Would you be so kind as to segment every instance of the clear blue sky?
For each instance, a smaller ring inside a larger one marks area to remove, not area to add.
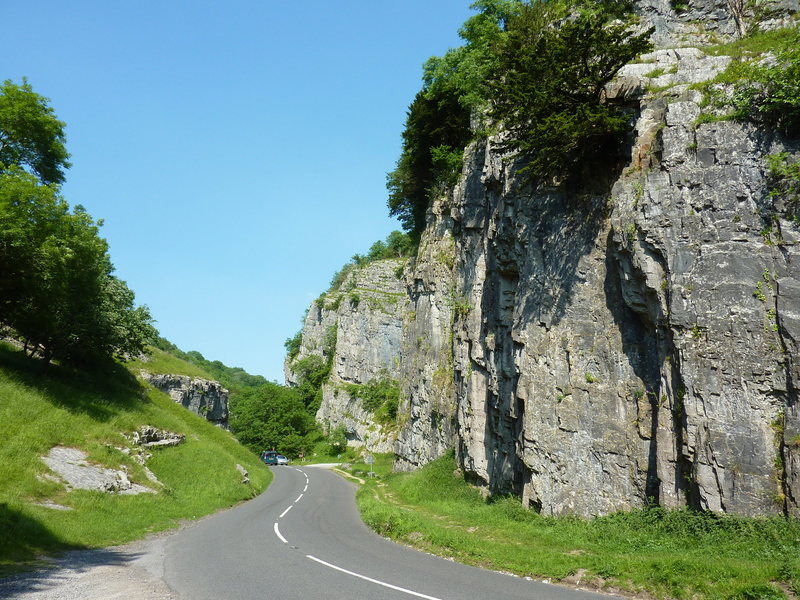
[[[461,43],[456,30],[471,13],[468,0],[362,0],[283,2],[272,0],[183,1],[35,0],[3,3],[3,80],[27,77],[35,91],[49,98],[59,118],[67,123],[67,144],[73,164],[62,192],[71,205],[83,204],[92,216],[106,221],[102,230],[118,275],[135,291],[138,303],[149,305],[161,334],[184,350],[198,350],[206,357],[283,383],[284,340],[298,331],[305,308],[327,287],[333,274],[352,256],[399,227],[387,214],[385,180],[399,154],[406,109],[421,85],[421,63]]]

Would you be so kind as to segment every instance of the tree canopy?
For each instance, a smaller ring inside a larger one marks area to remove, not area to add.
[[[4,81],[0,87],[0,173],[14,166],[21,167],[36,175],[43,184],[61,184],[64,180],[64,170],[70,166],[69,157],[65,145],[64,123],[57,119],[47,99],[34,92],[28,81],[23,79],[21,86],[9,80]]]
[[[231,399],[231,410],[230,427],[238,440],[255,452],[268,449],[275,449],[290,456],[296,456],[305,450],[306,436],[315,429],[315,422],[296,390],[273,383],[267,383],[259,387],[243,390]]]
[[[420,91],[409,108],[403,136],[402,152],[395,169],[387,175],[388,203],[390,215],[396,217],[416,242],[425,226],[426,211],[433,196],[452,185],[459,172],[463,150],[471,135],[469,126],[470,112],[460,101],[458,93],[453,89],[443,86],[429,93]]]
[[[476,135],[498,126],[507,132],[508,148],[529,159],[528,178],[560,177],[594,157],[614,154],[629,124],[620,109],[603,101],[602,90],[624,64],[649,48],[648,39],[652,32],[632,33],[631,2],[615,0],[479,0],[470,6],[479,12],[466,20],[459,33],[465,44],[439,57],[430,57],[423,67],[423,87],[409,108],[403,135],[403,148],[395,169],[387,175],[388,210],[416,240],[425,226],[425,214],[433,198],[457,182],[464,147]],[[471,131],[471,118],[478,131]]]
[[[95,221],[79,204],[72,209],[58,192],[57,184],[63,180],[63,169],[69,166],[64,145],[63,126],[42,97],[34,93],[26,80],[20,86],[7,81],[0,88],[0,243],[0,323],[13,329],[24,342],[27,351],[41,355],[46,361],[58,359],[75,363],[96,364],[112,357],[123,357],[142,352],[155,333],[148,308],[135,306],[133,293],[124,282],[115,277],[106,241],[98,234],[102,221]]]
[[[583,2],[573,6],[547,2],[535,2],[521,5],[518,13],[510,18],[507,33],[497,47],[497,63],[499,67],[489,79],[488,87],[491,91],[491,115],[511,134],[509,146],[530,160],[527,170],[531,176],[564,178],[573,167],[586,159],[611,154],[629,125],[629,120],[618,107],[603,101],[603,90],[623,66],[651,47],[649,40],[652,30],[632,35],[629,22],[609,20],[619,15],[603,2]]]

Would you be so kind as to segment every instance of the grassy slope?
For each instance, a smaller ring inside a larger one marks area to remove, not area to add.
[[[144,386],[124,367],[99,376],[77,373],[54,367],[44,374],[39,366],[7,347],[0,345],[0,533],[0,576],[36,563],[37,556],[69,548],[97,547],[129,541],[149,532],[171,528],[185,519],[193,519],[247,499],[266,489],[272,473],[248,450],[235,441],[232,436],[171,401],[167,395]],[[115,448],[131,445],[124,437],[143,424],[187,435],[184,443],[176,447],[154,450],[148,465],[164,485],[159,493],[125,496],[85,491],[66,492],[61,485],[41,478],[49,470],[39,458],[57,444],[86,450],[93,462],[113,468],[127,466],[132,481],[151,486],[140,466]],[[75,509],[66,513],[32,504],[46,499]],[[237,463],[248,469],[251,485],[242,485]],[[189,364],[183,372],[196,368]]]
[[[548,518],[524,509],[517,499],[506,498],[490,503],[454,473],[455,465],[452,456],[438,460],[417,472],[388,475],[380,463],[375,469],[382,481],[368,480],[357,495],[364,522],[381,534],[431,552],[455,558],[461,562],[538,578],[560,580],[581,575],[583,583],[631,592],[648,592],[658,598],[785,598],[800,593],[800,523],[796,520],[734,518],[682,511],[644,510],[590,520],[574,518]],[[352,465],[363,473],[365,465]]]
[[[212,380],[215,378],[198,366],[182,360],[168,353],[156,348],[150,347],[151,355],[144,360],[133,360],[128,363],[129,370],[135,374],[142,370],[146,370],[155,374],[173,374],[184,375]]]

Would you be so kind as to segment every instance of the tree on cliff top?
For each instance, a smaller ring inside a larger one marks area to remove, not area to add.
[[[491,115],[512,135],[508,146],[531,160],[526,168],[531,177],[564,177],[587,159],[613,154],[629,124],[629,119],[619,108],[604,101],[603,90],[624,65],[652,47],[649,41],[652,30],[633,35],[629,23],[612,19],[618,17],[614,2],[580,2],[572,6],[546,2],[535,2],[521,6],[520,11],[509,20],[508,31],[497,48],[498,68],[487,83],[491,93]]]
[[[64,170],[70,166],[65,146],[64,123],[57,119],[47,99],[34,92],[27,80],[23,79],[22,85],[18,85],[6,79],[0,86],[0,173],[13,166],[23,167],[37,176],[43,184],[58,184],[64,181]]]

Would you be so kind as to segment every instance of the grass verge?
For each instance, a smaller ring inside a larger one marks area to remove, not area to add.
[[[456,473],[452,453],[413,473],[389,474],[376,470],[378,477],[365,482],[356,497],[365,523],[380,534],[400,542],[465,563],[526,576],[632,594],[648,594],[657,598],[720,599],[792,598],[800,592],[800,521],[777,518],[755,519],[656,508],[612,515],[589,520],[572,517],[545,517],[524,508],[516,497],[486,501]]]
[[[44,557],[69,549],[100,547],[130,541],[148,533],[173,527],[187,519],[194,519],[255,496],[266,488],[272,476],[268,468],[229,434],[177,404],[166,395],[142,384],[122,365],[101,373],[84,373],[53,366],[46,370],[14,349],[0,344],[0,533],[0,577],[39,565]],[[124,496],[84,490],[66,491],[62,485],[47,478],[48,469],[40,458],[56,445],[78,448],[88,453],[90,462],[114,469],[126,466],[131,481],[157,489],[159,493]],[[153,450],[147,465],[164,485],[159,488],[148,481],[141,466],[116,448],[131,446],[125,436],[145,424],[186,435],[186,440],[179,446]],[[63,512],[39,505],[46,500],[72,509]],[[249,471],[250,484],[242,484],[237,462]]]

